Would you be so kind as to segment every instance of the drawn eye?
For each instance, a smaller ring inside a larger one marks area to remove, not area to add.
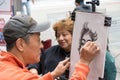
[[[93,40],[88,40],[85,42],[91,41]]]
[[[82,38],[81,45],[84,45],[86,41],[87,40],[83,39]]]

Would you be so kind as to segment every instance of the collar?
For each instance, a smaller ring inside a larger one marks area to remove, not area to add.
[[[15,66],[17,66],[21,68],[26,68],[24,64],[15,56],[11,53],[10,52],[0,51],[0,61],[7,63],[9,63]]]

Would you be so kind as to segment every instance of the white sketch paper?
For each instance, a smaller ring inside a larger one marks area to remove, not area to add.
[[[74,26],[73,35],[72,46],[71,51],[71,55],[70,59],[71,63],[70,70],[70,77],[73,72],[74,68],[76,62],[78,62],[80,58],[79,51],[78,49],[83,46],[79,44],[81,44],[86,43],[84,42],[89,41],[89,37],[90,37],[91,41],[94,41],[100,48],[100,52],[90,64],[89,67],[90,65],[90,71],[88,75],[87,80],[98,80],[98,76],[99,77],[103,78],[104,74],[104,68],[105,60],[106,48],[107,40],[107,36],[108,30],[107,32],[107,27],[104,26],[104,22],[105,16],[104,14],[96,13],[79,12],[78,12],[76,12],[76,17]],[[85,40],[84,37],[85,36],[81,36],[86,34],[82,34],[84,30],[89,31],[89,35],[88,37],[87,35]]]
[[[12,5],[11,7],[12,3],[11,0],[0,0],[0,12],[9,11],[10,13],[11,9]]]

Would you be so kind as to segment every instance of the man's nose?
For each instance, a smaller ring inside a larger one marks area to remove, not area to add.
[[[43,43],[40,43],[40,49],[44,49],[44,47]]]

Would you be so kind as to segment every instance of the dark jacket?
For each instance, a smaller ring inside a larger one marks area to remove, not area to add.
[[[115,63],[115,59],[111,54],[108,50],[106,53],[105,69],[104,75],[105,74],[104,76],[105,80],[116,80],[116,74],[117,72]]]
[[[41,74],[45,74],[45,73],[53,71],[56,67],[60,61],[64,60],[66,57],[70,57],[70,52],[66,52],[58,45],[56,45],[49,48],[50,49],[45,50],[41,57],[41,61],[37,64],[31,65],[29,65],[29,69],[33,67],[37,69],[40,75]],[[60,79],[61,80],[68,80],[69,74],[69,70],[66,70],[64,74],[59,77]]]
[[[67,57],[70,57],[70,52],[66,52],[58,45],[51,47],[44,52],[41,57],[41,61],[37,64],[33,64],[28,66],[29,68],[29,69],[33,67],[37,69],[40,75],[41,74],[45,74],[45,73],[53,71],[56,67],[59,62],[63,60]],[[116,69],[114,56],[113,58],[111,54],[110,53],[110,52],[107,51],[106,54],[105,68],[104,72],[105,71],[104,79],[98,79],[101,80],[115,80],[116,78]],[[68,80],[69,72],[69,70],[65,70],[67,71],[61,76],[60,75],[60,79],[58,80]]]

